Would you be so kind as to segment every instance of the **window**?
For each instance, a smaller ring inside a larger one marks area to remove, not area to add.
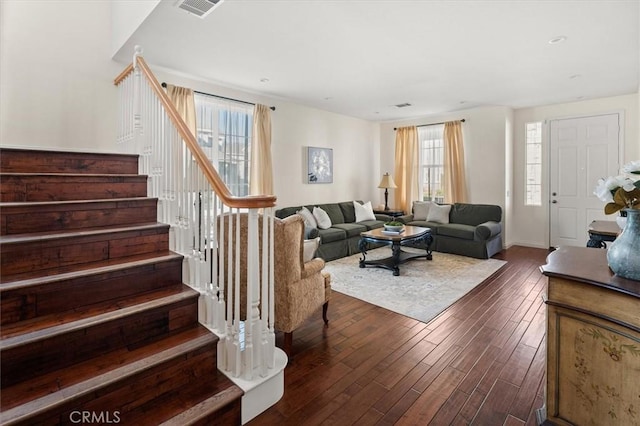
[[[421,189],[422,200],[426,201],[433,201],[439,203],[444,203],[444,189],[443,185],[444,169],[444,125],[435,125],[418,127],[419,152],[419,186]]]
[[[253,109],[251,105],[196,93],[195,97],[197,132],[197,140],[229,189],[234,196],[247,196],[249,192],[249,172],[253,118]]]
[[[542,206],[542,122],[526,123],[525,160],[526,165],[525,188],[525,205],[538,206]]]

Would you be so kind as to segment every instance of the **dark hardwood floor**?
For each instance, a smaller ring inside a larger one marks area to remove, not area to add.
[[[249,425],[429,425],[536,425],[535,410],[543,405],[545,360],[545,306],[542,298],[546,290],[546,278],[537,269],[545,262],[548,250],[514,247],[494,256],[508,261],[507,265],[427,324],[333,291],[329,309],[329,325],[324,327],[320,313],[294,332],[293,359],[285,370],[285,394],[278,403],[252,421]]]

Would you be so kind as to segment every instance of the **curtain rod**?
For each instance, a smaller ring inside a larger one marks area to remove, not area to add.
[[[194,90],[193,92],[199,94],[203,95],[212,96],[218,98],[232,101],[251,105],[255,105],[255,103],[240,100],[232,98],[217,95],[203,92]],[[167,84],[168,83],[164,82],[160,84],[163,88],[167,88]],[[276,109],[276,107],[272,106],[268,107],[273,111],[277,110]]]
[[[444,124],[447,122],[437,122],[439,123],[434,123],[418,125],[415,127],[423,127],[427,126],[436,125]],[[466,121],[463,117],[463,119],[459,120],[460,122],[464,122]],[[398,129],[396,128],[394,128],[394,131]]]

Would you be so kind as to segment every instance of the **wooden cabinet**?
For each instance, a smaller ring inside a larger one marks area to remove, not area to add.
[[[640,282],[623,279],[613,275],[607,266],[606,251],[577,247],[566,247],[552,252],[541,270],[548,277],[547,308],[547,337],[546,421],[558,425],[640,425]]]

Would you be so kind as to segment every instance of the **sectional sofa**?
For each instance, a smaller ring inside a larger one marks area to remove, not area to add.
[[[502,208],[496,205],[455,203],[451,205],[436,205],[432,210],[430,202],[415,202],[412,213],[395,219],[390,216],[376,214],[375,219],[357,222],[353,201],[281,208],[275,212],[276,217],[283,218],[295,214],[305,206],[311,212],[316,205],[327,213],[331,221],[331,227],[327,229],[320,229],[313,227],[306,227],[306,238],[310,239],[320,237],[320,243],[316,255],[328,261],[359,253],[358,244],[361,232],[382,227],[385,222],[397,219],[405,224],[430,228],[434,241],[431,247],[434,251],[457,254],[477,258],[489,258],[502,250]]]

